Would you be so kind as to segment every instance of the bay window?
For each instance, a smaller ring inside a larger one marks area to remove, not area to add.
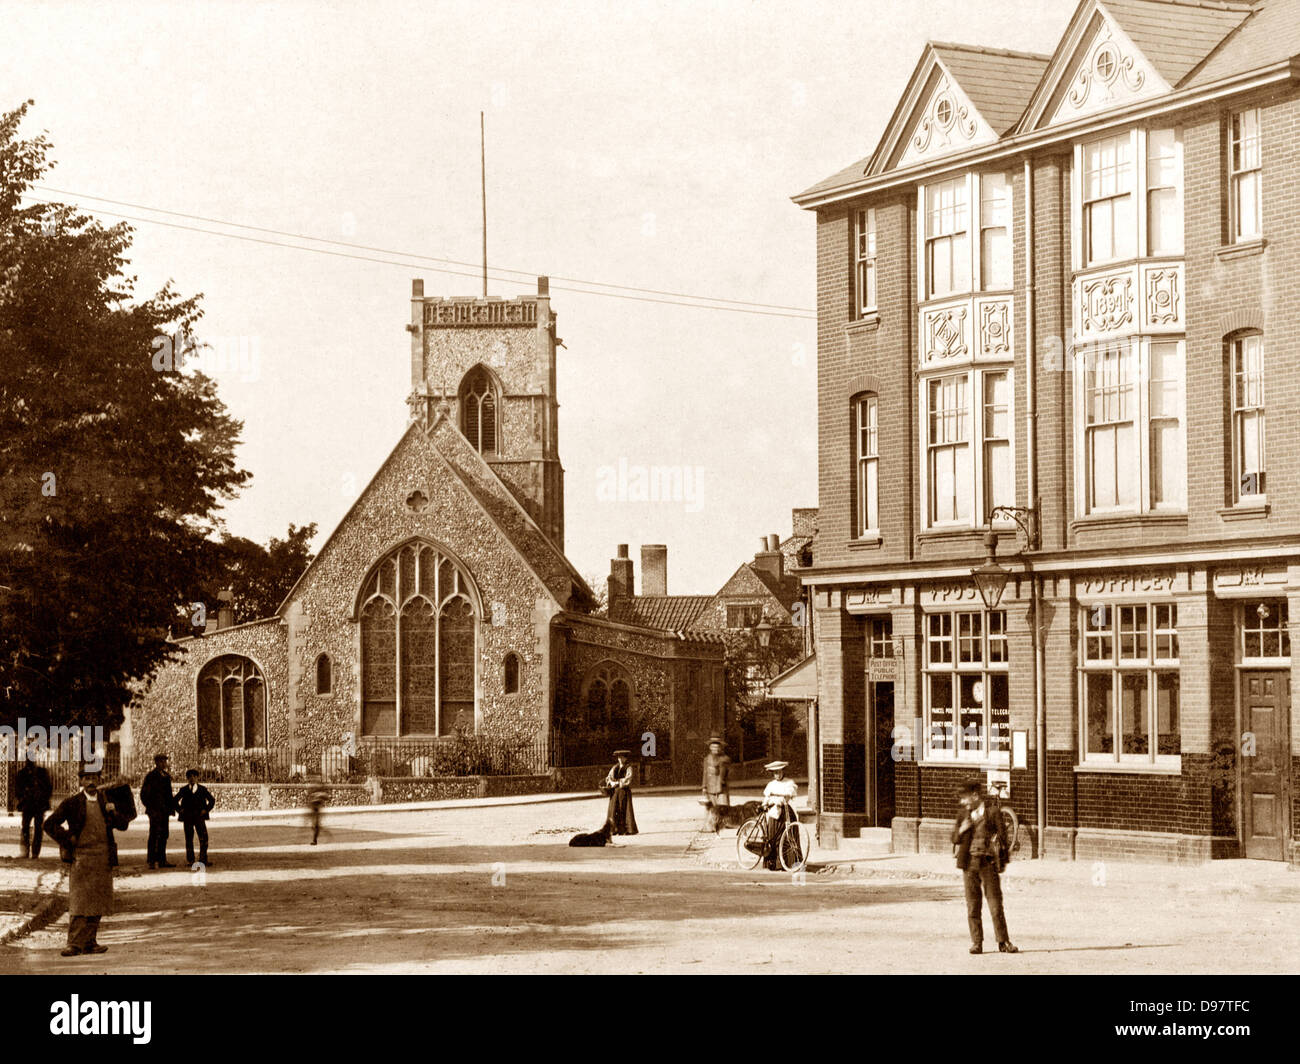
[[[1005,173],[992,173],[979,176],[980,194],[980,289],[984,291],[1012,288],[1011,223],[1012,214],[1010,181]]]
[[[1181,512],[1186,509],[1186,453],[1184,427],[1184,341],[1134,337],[1108,342],[1082,352],[1080,366],[1081,443],[1077,469],[1082,483],[1079,495],[1081,513],[1172,511]]]
[[[1180,761],[1180,678],[1176,603],[1142,603],[1086,606],[1083,610],[1080,697],[1082,711],[1083,759],[1085,763],[1175,765]]]
[[[923,427],[926,454],[924,500],[927,527],[963,526],[970,527],[990,522],[993,508],[1015,504],[1012,370],[1001,366],[971,369],[929,378],[922,381]]]
[[[969,220],[968,179],[963,176],[926,187],[926,255],[927,297],[932,298],[970,291]]]
[[[1182,136],[1177,129],[1133,129],[1076,146],[1075,159],[1078,177],[1075,189],[1078,244],[1076,267],[1084,269],[1141,257],[1180,256],[1184,249]]]
[[[924,697],[926,714],[926,756],[927,760],[1006,761],[1009,753],[1009,659],[1005,611],[945,611],[925,615]]]

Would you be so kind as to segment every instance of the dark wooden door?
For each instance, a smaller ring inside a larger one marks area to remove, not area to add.
[[[871,715],[868,727],[872,729],[871,779],[868,788],[872,798],[871,823],[878,827],[890,827],[894,816],[894,686],[893,682],[876,681],[871,683]]]
[[[1243,671],[1240,677],[1243,739],[1242,758],[1242,819],[1245,856],[1253,859],[1285,860],[1290,827],[1288,782],[1290,773],[1289,719],[1290,715],[1290,676],[1288,671]]]

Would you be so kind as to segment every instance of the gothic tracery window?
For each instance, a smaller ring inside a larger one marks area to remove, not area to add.
[[[361,598],[362,735],[449,735],[456,731],[473,732],[475,724],[475,663],[477,615],[466,577],[453,561],[424,543],[407,543],[382,560],[367,578]]]
[[[617,665],[611,662],[599,667],[588,676],[582,704],[585,708],[585,724],[588,729],[622,733],[631,728],[632,706],[632,693],[629,681]]]
[[[486,370],[479,366],[469,372],[461,385],[461,425],[465,436],[479,453],[495,453],[498,449],[498,401],[494,384]]]
[[[265,746],[267,741],[266,686],[261,671],[252,660],[238,655],[224,655],[210,661],[200,673],[198,683],[198,736],[200,749],[245,749]]]

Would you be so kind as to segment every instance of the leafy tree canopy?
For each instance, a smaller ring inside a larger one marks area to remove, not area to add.
[[[135,297],[135,278],[125,273],[132,229],[124,224],[107,227],[68,204],[22,203],[24,195],[51,167],[46,137],[23,139],[18,130],[30,102],[0,117],[0,719],[118,725],[134,684],[153,673],[172,651],[166,639],[178,605],[192,600],[213,566],[219,507],[250,480],[234,461],[241,423],[228,415],[210,379],[191,369],[157,364],[158,339],[190,333],[201,316],[198,296],[183,298],[168,285],[147,300]]]

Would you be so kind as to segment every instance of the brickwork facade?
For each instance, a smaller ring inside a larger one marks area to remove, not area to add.
[[[1197,72],[1165,54],[1116,51],[1088,26],[1119,27],[1132,10],[1084,0],[1063,39],[1075,42],[1052,57],[929,45],[875,155],[796,197],[817,222],[819,517],[810,586],[818,660],[823,834],[831,841],[862,823],[893,827],[896,849],[945,849],[956,788],[971,779],[1006,781],[1033,850],[1048,857],[1195,860],[1239,856],[1295,860],[1300,807],[1300,716],[1291,696],[1300,667],[1290,648],[1300,607],[1300,439],[1289,428],[1300,416],[1300,205],[1290,179],[1300,161],[1300,91],[1286,55],[1218,72],[1240,89],[1200,93]],[[1300,17],[1295,0],[1269,0],[1221,17],[1264,42],[1269,18]],[[993,611],[974,588],[991,527],[1008,583]],[[872,794],[871,762],[883,755],[877,710],[894,715],[892,794]],[[984,73],[962,87],[980,115],[954,114],[950,84],[975,67]],[[1025,100],[987,87],[1014,76],[1037,83]],[[1163,19],[1200,18],[1196,4],[1151,4]],[[1114,78],[1106,55],[1131,60],[1132,84]],[[1258,233],[1250,228],[1258,188]]]

